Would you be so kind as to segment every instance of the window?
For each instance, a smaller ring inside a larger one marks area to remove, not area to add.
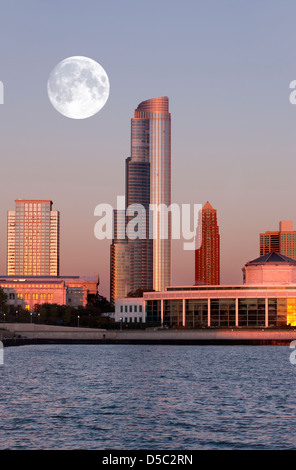
[[[183,322],[183,311],[182,300],[180,299],[172,299],[168,300],[164,300],[164,324],[167,324],[171,326],[182,326]]]
[[[239,326],[244,326],[248,327],[265,326],[265,298],[249,298],[245,299],[238,299],[238,322]]]
[[[211,299],[210,305],[211,319],[211,326],[220,327],[224,327],[235,326],[235,299],[229,299]]]
[[[185,299],[185,326],[193,328],[199,328],[203,326],[208,326],[208,299]]]

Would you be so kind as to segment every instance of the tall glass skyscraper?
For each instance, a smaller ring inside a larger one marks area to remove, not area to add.
[[[7,276],[59,276],[59,211],[52,211],[52,201],[48,200],[29,200],[17,199],[15,202],[15,211],[8,211],[7,263]]]
[[[139,237],[132,239],[128,236],[126,248],[129,258],[129,288],[131,292],[139,289],[161,291],[171,284],[171,213],[168,213],[167,237],[164,239],[163,221],[160,211],[149,212],[150,204],[160,209],[161,205],[171,206],[171,116],[169,112],[169,101],[167,97],[160,97],[147,100],[140,103],[135,111],[134,116],[131,120],[131,155],[126,161],[126,210],[130,210],[138,204],[145,208],[145,212],[140,214],[135,211],[127,212],[127,228],[133,217],[137,216]],[[116,284],[116,259],[112,259],[112,247],[111,249],[111,286]],[[111,291],[111,301],[115,301]],[[117,244],[114,239],[112,245]]]

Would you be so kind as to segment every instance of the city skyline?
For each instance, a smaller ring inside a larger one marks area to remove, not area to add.
[[[63,215],[61,230],[61,274],[94,275],[100,271],[102,294],[109,298],[109,241],[99,241],[94,237],[93,230],[96,220],[93,213],[97,204],[104,202],[115,205],[116,196],[125,194],[121,168],[122,159],[129,154],[129,120],[135,104],[151,96],[170,96],[170,112],[174,115],[172,135],[172,203],[199,203],[209,199],[219,213],[221,241],[221,284],[241,283],[241,265],[258,254],[258,234],[267,229],[276,231],[278,220],[295,220],[293,171],[295,164],[295,143],[296,107],[289,102],[289,84],[296,76],[296,67],[293,51],[295,5],[291,1],[279,6],[275,1],[236,6],[233,2],[189,2],[185,10],[178,1],[152,2],[147,10],[131,1],[117,5],[118,16],[114,17],[114,4],[104,6],[105,22],[98,29],[96,19],[101,12],[98,4],[88,1],[83,4],[65,1],[62,5],[40,5],[30,0],[16,9],[4,0],[2,14],[3,20],[0,79],[4,86],[4,103],[0,107],[3,136],[1,142],[3,180],[0,210],[0,273],[6,271],[6,216],[12,200],[17,198],[36,199],[51,199]],[[103,110],[91,119],[76,122],[59,115],[50,105],[46,91],[46,84],[51,70],[61,59],[77,54],[90,57],[102,64],[110,79],[110,97]],[[182,243],[173,240],[172,284],[194,284],[194,260],[191,253],[183,250]],[[283,22],[286,26],[279,36],[273,33]],[[83,27],[85,36],[77,35],[77,29]]]

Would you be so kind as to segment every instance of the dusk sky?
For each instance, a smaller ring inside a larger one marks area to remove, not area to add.
[[[242,282],[242,267],[246,262],[259,256],[259,232],[278,229],[279,220],[293,220],[296,230],[295,185],[296,161],[296,106],[289,102],[289,83],[296,78],[296,1],[254,0],[243,1],[231,0],[148,0],[112,0],[105,2],[98,0],[25,0],[2,0],[0,14],[0,79],[4,85],[4,104],[0,106],[1,134],[0,273],[6,274],[7,210],[13,210],[15,198],[51,199],[61,215],[61,275],[101,276],[100,293],[109,298],[109,254],[110,240],[98,241],[94,235],[95,218],[94,211],[97,204],[108,203],[115,207],[116,197],[125,194],[125,158],[130,155],[130,121],[136,108],[141,101],[160,96],[169,96],[172,119],[172,203],[205,204],[208,200],[217,211],[221,240],[221,284],[238,284]],[[107,103],[99,113],[89,119],[77,120],[64,117],[53,108],[47,96],[47,80],[52,70],[62,59],[79,55],[89,57],[103,66],[110,80],[110,94]],[[194,251],[183,251],[183,240],[173,242],[173,285],[190,285],[194,284]]]

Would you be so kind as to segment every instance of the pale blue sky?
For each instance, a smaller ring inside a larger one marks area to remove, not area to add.
[[[5,104],[0,106],[1,132],[0,273],[6,273],[6,215],[8,209],[14,209],[14,198],[51,198],[55,209],[61,210],[61,274],[101,275],[102,294],[109,297],[109,241],[100,242],[94,238],[94,207],[101,202],[115,204],[116,196],[124,194],[124,161],[130,151],[130,120],[137,105],[143,100],[164,95],[169,97],[172,122],[173,201],[181,203],[205,203],[208,199],[217,210],[221,236],[221,282],[226,283],[240,283],[242,279],[241,269],[244,263],[258,256],[259,231],[277,229],[280,220],[293,220],[296,229],[295,194],[296,107],[289,103],[289,83],[296,78],[296,1],[244,0],[157,0],[64,1],[2,0],[0,15],[0,77],[5,89]],[[67,119],[56,112],[48,100],[46,86],[50,72],[60,60],[73,55],[85,55],[97,61],[107,70],[111,86],[109,99],[102,111],[92,118],[80,121]],[[173,242],[173,284],[192,284],[194,280],[194,257],[192,252],[182,252],[182,243]]]

